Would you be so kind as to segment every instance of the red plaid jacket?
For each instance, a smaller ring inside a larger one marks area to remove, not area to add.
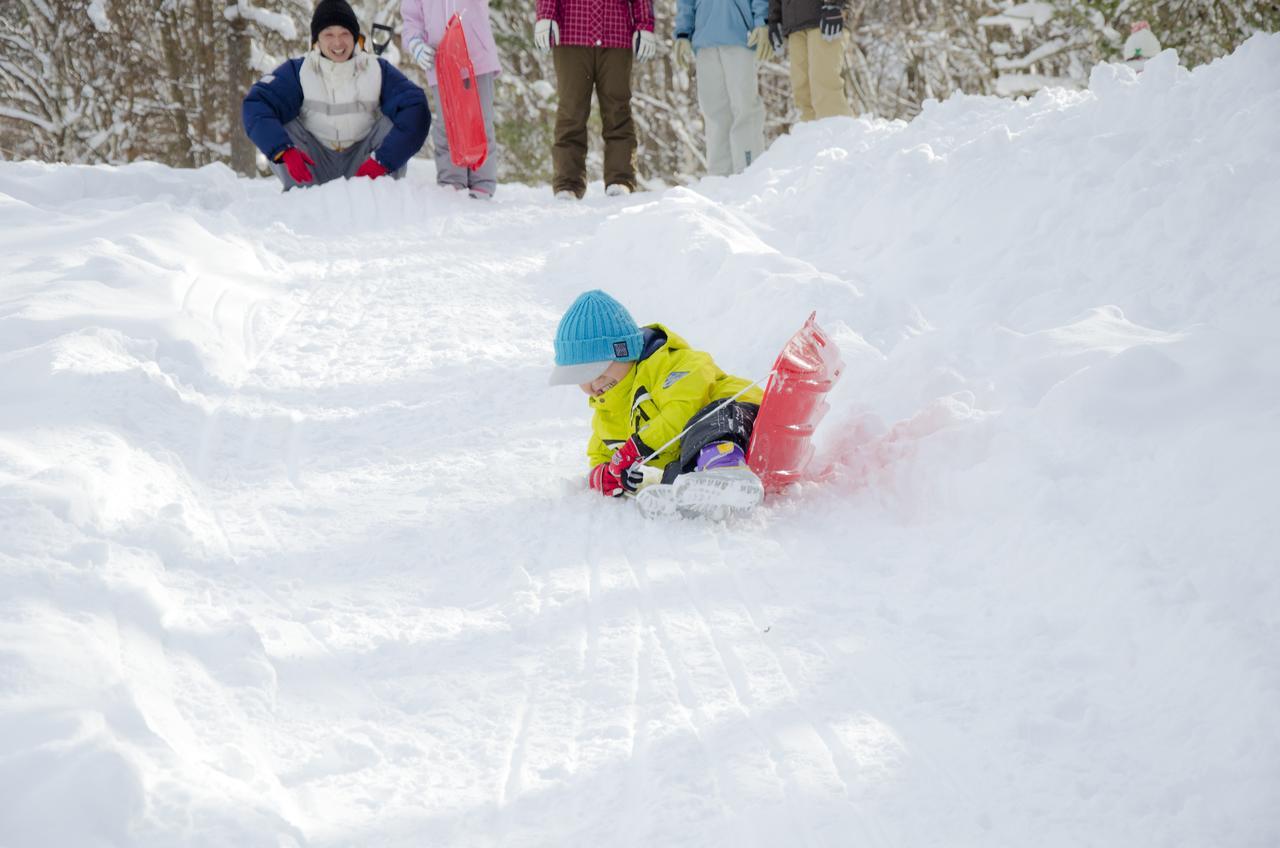
[[[638,30],[654,31],[653,0],[537,0],[537,19],[554,19],[559,27],[560,44],[566,45],[632,48],[633,33]]]

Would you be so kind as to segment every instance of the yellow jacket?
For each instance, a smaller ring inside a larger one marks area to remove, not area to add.
[[[732,397],[750,384],[749,380],[725,374],[706,352],[691,349],[686,341],[659,323],[645,326],[645,354],[618,384],[601,395],[588,399],[593,412],[592,433],[586,453],[592,466],[608,461],[615,449],[633,435],[639,436],[642,456],[663,446],[685,428],[695,413],[714,400]],[[661,468],[679,457],[681,444],[677,440],[647,464]],[[763,394],[761,387],[753,386],[738,397],[739,401],[760,404]]]

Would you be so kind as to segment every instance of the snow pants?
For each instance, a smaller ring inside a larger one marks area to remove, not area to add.
[[[800,112],[800,121],[806,121],[834,116],[852,116],[852,110],[844,92],[843,81],[840,74],[844,61],[844,35],[828,41],[822,38],[819,28],[814,27],[790,34],[787,42],[793,97]]]
[[[477,189],[492,195],[496,188],[497,167],[496,144],[494,125],[494,80],[497,74],[493,72],[477,75],[476,82],[484,120],[488,151],[485,161],[476,170],[455,165],[451,159],[444,113],[440,106],[438,86],[429,87],[433,114],[439,118],[432,123],[431,131],[438,184],[463,189]]]
[[[721,399],[708,404],[693,415],[687,425],[689,429],[682,439],[679,461],[672,462],[664,468],[663,483],[670,483],[680,474],[695,470],[699,454],[703,447],[718,441],[731,441],[738,445],[745,454],[748,448],[756,416],[759,410],[759,404],[737,401],[728,401]]]
[[[743,172],[763,151],[765,145],[764,134],[765,110],[758,90],[755,51],[748,47],[729,45],[701,47],[696,54],[696,72],[698,103],[704,117],[708,174],[722,176]]]
[[[637,141],[631,110],[631,76],[634,52],[630,49],[580,46],[556,46],[552,51],[559,97],[552,154],[553,166],[553,190],[557,192],[567,190],[582,198],[586,189],[587,127],[593,91],[597,99],[601,116],[604,147],[604,181],[606,185],[621,184],[633,190],[636,185],[635,156]]]
[[[295,147],[309,155],[315,162],[310,168],[315,181],[301,185],[305,186],[322,184],[341,177],[351,178],[395,126],[389,118],[381,113],[371,133],[358,143],[342,151],[335,151],[327,146],[306,129],[298,118],[283,125]],[[293,180],[283,162],[271,162],[270,168],[281,181],[285,191],[300,185]],[[407,171],[407,163],[390,174],[395,179],[401,179]]]

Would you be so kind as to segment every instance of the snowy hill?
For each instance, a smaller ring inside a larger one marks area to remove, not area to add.
[[[910,123],[832,119],[783,137],[746,175],[630,197],[556,203],[547,189],[505,186],[491,205],[437,190],[422,167],[403,183],[356,181],[288,195],[215,166],[196,171],[0,163],[0,614],[0,846],[1268,846],[1280,843],[1280,608],[1277,474],[1280,470],[1280,35],[1254,37],[1232,56],[1188,74],[1165,52],[1142,74],[1100,65],[1087,92],[1049,91],[1022,102],[955,96]],[[836,478],[799,487],[736,524],[652,523],[582,487],[588,414],[580,391],[546,387],[555,322],[576,293],[595,286],[619,296],[640,322],[663,321],[735,373],[758,378],[811,309],[840,343],[847,367],[817,441]]]

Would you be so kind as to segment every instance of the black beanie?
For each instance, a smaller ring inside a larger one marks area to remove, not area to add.
[[[354,39],[358,40],[360,35],[360,27],[356,16],[352,8],[346,0],[322,0],[315,8],[311,22],[311,45],[317,44],[320,31],[330,26],[342,26],[350,31]]]

